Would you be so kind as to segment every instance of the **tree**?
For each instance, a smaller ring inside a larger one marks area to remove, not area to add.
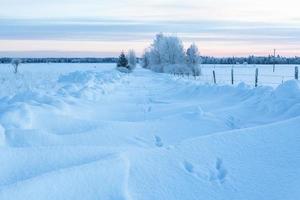
[[[144,54],[142,56],[141,60],[141,64],[143,68],[149,68],[150,64],[150,52],[147,48],[144,52]]]
[[[124,53],[125,52],[121,52],[121,53],[117,62],[117,67],[123,67],[128,68],[128,61]]]
[[[159,72],[164,72],[167,67],[168,71],[172,71],[172,67],[167,65],[180,65],[185,63],[185,54],[182,42],[178,37],[174,36],[166,36],[161,33],[160,33],[156,35],[156,36],[148,50],[146,50],[144,55],[143,56],[142,60],[143,60],[144,67],[148,67],[148,66],[153,70]]]
[[[186,56],[186,61],[188,66],[191,70],[193,75],[196,76],[202,75],[201,74],[201,68],[199,67],[200,61],[201,63],[200,54],[198,48],[195,44],[193,44],[187,49]]]
[[[136,62],[137,58],[136,60],[136,55],[134,50],[129,50],[128,55],[127,53],[128,67],[131,71],[132,70],[136,67],[137,60]]]
[[[13,71],[16,75],[18,72],[18,68],[21,62],[21,60],[19,59],[12,59],[11,64],[13,65],[14,71]]]
[[[185,55],[183,46],[182,42],[178,37],[174,36],[169,36],[164,38],[164,41],[161,54],[163,64],[172,64],[170,65],[179,64],[184,64],[185,60]]]

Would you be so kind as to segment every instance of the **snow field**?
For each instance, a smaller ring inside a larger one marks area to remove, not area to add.
[[[258,86],[269,86],[276,87],[286,81],[295,79],[295,67],[298,65],[275,65],[275,72],[273,72],[273,65],[219,65],[205,64],[201,65],[202,71],[202,76],[198,78],[198,81],[213,83],[213,76],[212,74],[214,69],[216,75],[216,79],[218,84],[231,84],[231,69],[233,69],[234,77],[234,84],[238,84],[242,82],[252,86],[254,86],[255,82],[255,71],[258,67]]]
[[[0,199],[60,199],[92,199],[200,199],[211,200],[236,199],[255,200],[268,199],[279,200],[283,199],[292,200],[299,198],[300,170],[300,90],[298,81],[288,81],[274,89],[273,87],[262,87],[254,88],[242,83],[233,86],[206,84],[197,80],[180,79],[171,75],[161,74],[138,68],[132,74],[123,74],[114,69],[114,65],[106,64],[50,64],[48,65],[21,65],[21,73],[16,77],[7,70],[7,66],[1,66],[0,121]]]

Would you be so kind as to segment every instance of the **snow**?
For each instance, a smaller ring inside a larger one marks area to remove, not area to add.
[[[31,199],[29,200],[54,199],[62,200],[71,199],[125,199],[130,200],[139,199],[150,200],[181,199],[230,200],[234,199],[253,200],[294,200],[300,198],[300,82],[292,80],[287,81],[277,87],[263,86],[256,88],[243,83],[238,83],[233,86],[224,84],[213,85],[202,81],[153,72],[139,67],[132,73],[122,73],[116,70],[114,64],[30,64],[19,66],[20,74],[14,75],[7,65],[0,65],[0,199],[6,200]]]
[[[213,78],[212,74],[214,69],[216,75],[216,79],[218,84],[231,84],[231,69],[233,69],[234,75],[234,83],[237,84],[241,82],[245,83],[254,87],[255,73],[256,68],[258,68],[258,85],[263,86],[267,86],[276,87],[286,81],[294,79],[295,69],[296,65],[275,65],[275,70],[273,73],[273,65],[222,65],[205,64],[201,65],[202,71],[202,76],[198,79],[204,82],[208,82],[213,83]]]

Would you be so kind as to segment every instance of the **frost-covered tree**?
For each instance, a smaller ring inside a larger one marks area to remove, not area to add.
[[[144,67],[150,66],[152,70],[160,72],[164,72],[164,71],[167,65],[168,69],[172,68],[168,65],[173,65],[184,64],[185,60],[185,55],[183,46],[182,42],[178,37],[174,36],[166,36],[161,33],[157,34],[150,47],[145,53],[142,58]]]
[[[148,68],[154,71],[158,72],[162,72],[178,74],[191,74],[195,76],[201,75],[201,70],[199,65],[200,63],[200,56],[199,51],[196,45],[192,44],[186,52],[185,52],[182,41],[178,37],[174,36],[166,36],[161,33],[157,34],[150,47],[147,49],[142,57],[142,65],[144,68]]]
[[[118,59],[117,63],[117,67],[123,67],[128,68],[128,61],[124,53],[125,52],[121,52],[121,53]]]
[[[128,67],[131,71],[132,70],[136,67],[137,60],[136,55],[134,50],[129,50],[128,55],[127,53]]]
[[[201,75],[201,69],[199,65],[200,65],[201,61],[200,54],[198,48],[195,44],[193,44],[187,49],[186,56],[186,60],[187,66],[191,69],[192,73],[194,76],[198,76]]]
[[[183,45],[181,40],[177,37],[174,37],[170,36],[172,37],[167,37],[165,40],[163,59],[163,63],[174,64],[183,64],[185,60],[184,59],[185,57]]]
[[[11,63],[13,67],[13,71],[16,75],[18,72],[18,68],[21,63],[21,60],[19,59],[12,59]]]
[[[143,56],[142,54],[141,62],[141,66],[144,68],[149,68],[150,66],[150,52],[147,48],[147,50],[145,50]]]
[[[150,65],[160,65],[162,63],[161,58],[162,49],[164,37],[162,33],[158,34],[157,34],[151,45],[149,53],[150,53]]]

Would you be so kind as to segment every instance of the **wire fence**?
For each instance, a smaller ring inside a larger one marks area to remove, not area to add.
[[[243,82],[249,85],[253,85],[255,87],[264,85],[276,87],[277,86],[288,80],[292,80],[294,79],[298,80],[298,66],[292,65],[275,65],[275,71],[273,71],[273,65],[257,65],[250,66],[228,65],[202,65],[201,68],[201,75],[195,77],[187,75],[181,74],[175,74],[176,76],[181,77],[192,79],[208,83],[221,84],[230,84],[234,85]]]

